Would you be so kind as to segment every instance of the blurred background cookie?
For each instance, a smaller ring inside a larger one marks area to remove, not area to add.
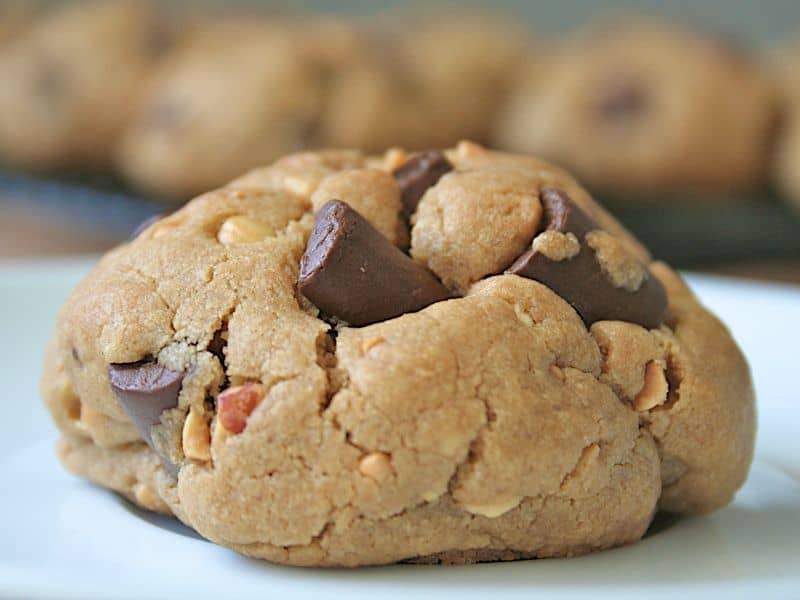
[[[118,152],[119,169],[135,185],[156,195],[181,199],[221,185],[245,171],[288,152],[316,147],[354,147],[378,153],[394,143],[416,148],[452,144],[464,137],[485,141],[527,41],[523,31],[499,19],[469,15],[447,20],[432,20],[416,13],[384,21],[341,21],[313,16],[209,19],[207,25],[173,50],[158,67],[141,103],[127,127]]]
[[[778,49],[771,58],[772,72],[779,89],[782,106],[781,122],[774,151],[773,178],[783,197],[791,207],[800,213],[800,42],[794,41]]]
[[[596,25],[579,32],[548,54],[540,57],[519,84],[500,119],[495,141],[500,146],[535,153],[570,167],[590,188],[615,195],[655,201],[666,193],[685,192],[713,194],[752,189],[764,181],[776,106],[770,82],[746,53],[718,37],[683,27],[653,20],[636,19]]]
[[[502,149],[533,153],[568,167],[659,255],[683,267],[800,258],[800,213],[788,208],[800,202],[800,87],[791,71],[799,51],[785,47],[778,68],[764,60],[766,46],[776,44],[800,16],[800,8],[753,7],[740,0],[723,8],[699,3],[690,11],[650,1],[653,17],[630,16],[616,0],[533,5],[510,1],[463,6],[444,3],[341,5],[325,0],[276,6],[257,0],[187,2],[172,0],[149,6],[136,1],[56,0],[37,2],[0,2],[0,222],[0,237],[14,240],[15,253],[44,250],[43,240],[72,227],[81,243],[102,231],[102,249],[124,237],[141,220],[292,152],[342,147],[380,154],[393,144],[417,151],[470,139]],[[49,224],[41,236],[17,235],[33,223]]]
[[[96,2],[60,5],[36,20],[27,31],[13,39],[0,54],[0,159],[5,163],[35,170],[71,167],[85,168],[106,164],[114,142],[128,118],[133,102],[152,64],[165,45],[163,30],[158,16],[146,4],[130,2]]]
[[[10,2],[0,4],[0,48],[22,32],[31,20],[32,16],[32,8],[27,4],[20,2]]]
[[[394,143],[417,149],[455,144],[460,138],[488,142],[494,119],[530,43],[531,34],[503,18],[477,13],[462,12],[444,17],[440,11],[427,9],[395,16],[386,20],[381,28],[373,32],[371,48],[367,48],[368,59],[357,69],[352,69],[335,82],[328,105],[327,137],[333,145],[351,145],[379,152]],[[362,119],[365,113],[371,117],[368,124]]]
[[[281,154],[301,149],[314,143],[311,137],[319,116],[322,90],[320,77],[313,61],[299,51],[292,38],[277,24],[261,18],[226,18],[199,28],[171,52],[158,67],[135,113],[125,129],[117,154],[120,170],[135,185],[158,195],[182,199],[219,186],[252,167],[269,162]]]

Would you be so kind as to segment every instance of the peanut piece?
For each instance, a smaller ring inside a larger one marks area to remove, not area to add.
[[[210,436],[209,425],[205,418],[199,411],[192,407],[184,423],[182,434],[182,440],[183,450],[186,457],[195,460],[204,462],[209,461],[211,457],[210,448]]]
[[[362,457],[359,463],[359,471],[364,475],[380,482],[392,475],[393,471],[389,456],[382,452],[372,452]]]
[[[240,215],[228,218],[222,225],[218,233],[218,238],[219,242],[226,246],[237,244],[251,243],[260,241],[274,233],[271,227],[264,223],[245,216]]]
[[[149,231],[152,239],[157,239],[162,237],[183,224],[183,218],[176,218],[166,217],[154,223],[145,230]]]
[[[302,198],[310,198],[316,187],[316,182],[307,178],[289,175],[284,178],[283,182],[285,189],[293,194]]]
[[[168,508],[165,502],[156,493],[150,486],[140,482],[134,485],[133,490],[135,501],[140,505],[148,510],[160,512],[168,512]]]
[[[383,166],[386,171],[391,172],[398,168],[408,160],[408,154],[403,150],[399,148],[391,148],[385,153]]]
[[[516,497],[508,500],[490,504],[468,504],[462,503],[462,507],[468,512],[490,518],[496,518],[518,506],[523,498],[519,497]]]
[[[265,394],[264,385],[257,383],[248,383],[243,385],[230,387],[222,392],[217,399],[218,423],[229,432],[235,434],[241,433],[245,429],[248,418],[262,400]]]
[[[639,412],[649,410],[664,403],[667,398],[669,386],[665,374],[663,366],[655,361],[651,361],[646,364],[645,370],[644,385],[633,401],[634,408]]]
[[[463,140],[458,143],[456,147],[456,151],[462,158],[476,158],[487,154],[487,150],[482,146],[471,141]]]

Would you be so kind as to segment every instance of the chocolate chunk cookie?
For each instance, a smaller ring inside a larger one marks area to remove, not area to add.
[[[754,400],[747,364],[724,326],[702,307],[677,274],[656,261],[564,171],[533,158],[493,152],[466,141],[451,150],[410,153],[395,149],[377,158],[349,150],[290,155],[191,201],[105,256],[65,303],[45,361],[41,392],[62,434],[58,452],[66,467],[155,511],[172,514],[207,538],[249,556],[295,565],[350,566],[408,561],[453,563],[576,555],[638,541],[658,509],[690,514],[712,512],[728,503],[747,475],[754,443]]]
[[[165,28],[159,16],[139,2],[106,2],[67,3],[52,9],[7,43],[0,54],[0,146],[0,161],[30,169],[46,169],[105,165],[152,64],[163,49]],[[163,40],[155,47],[152,42],[157,35]]]
[[[623,198],[650,201],[683,192],[723,194],[732,190],[752,189],[764,181],[776,107],[772,87],[754,60],[718,36],[646,19],[599,24],[577,33],[545,54],[535,57],[529,74],[522,76],[499,120],[494,143],[509,149],[534,152],[570,167],[592,189]]]

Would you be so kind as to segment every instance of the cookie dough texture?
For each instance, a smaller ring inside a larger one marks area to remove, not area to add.
[[[41,393],[63,435],[57,452],[71,471],[117,491],[149,510],[171,513],[209,539],[247,555],[293,565],[350,566],[406,560],[449,563],[576,555],[635,541],[643,535],[656,509],[703,514],[725,505],[745,479],[754,446],[754,402],[747,364],[727,331],[665,264],[651,263],[648,254],[565,173],[536,159],[491,152],[469,142],[445,152],[454,169],[427,191],[411,221],[410,254],[460,295],[414,313],[360,328],[340,327],[335,339],[315,308],[295,291],[299,262],[314,221],[315,193],[328,188],[350,193],[362,185],[367,217],[388,236],[396,229],[390,215],[375,210],[380,196],[397,216],[397,194],[378,172],[391,170],[407,158],[400,150],[376,158],[345,150],[289,156],[198,198],[104,257],[64,304],[45,363]],[[541,215],[540,191],[544,186],[563,189],[663,283],[669,294],[668,320],[656,331],[623,322],[601,321],[588,328],[568,304],[543,284],[501,272],[530,245]],[[110,390],[107,365],[147,358],[186,373],[177,406],[152,430],[179,469],[174,480],[138,434]],[[220,426],[214,400],[223,388],[258,381],[266,393],[238,435]],[[263,239],[219,242],[219,230],[232,216],[264,223]],[[182,439],[210,439],[210,458],[195,460],[185,456]],[[669,382],[666,396],[644,403],[634,399],[659,385],[644,380],[651,372]],[[208,432],[186,436],[187,422]]]
[[[776,113],[774,88],[759,66],[741,49],[711,34],[649,20],[636,19],[601,23],[574,34],[547,54],[535,56],[499,117],[494,143],[509,149],[536,153],[571,168],[591,189],[639,200],[683,192],[712,194],[752,188],[764,182]]]
[[[31,169],[49,169],[105,166],[118,136],[130,113],[133,101],[165,42],[163,23],[148,7],[141,3],[114,1],[108,2],[68,3],[50,10],[4,44],[0,58],[0,159],[14,166]]]

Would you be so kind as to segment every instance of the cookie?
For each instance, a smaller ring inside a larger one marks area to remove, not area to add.
[[[531,157],[493,152],[465,141],[453,149],[417,154],[394,150],[377,157],[337,150],[288,156],[197,198],[105,256],[63,305],[41,378],[43,397],[62,434],[57,453],[69,470],[118,492],[144,508],[174,515],[208,539],[249,556],[292,565],[353,566],[401,561],[451,563],[577,555],[638,541],[658,509],[689,514],[712,512],[728,503],[747,475],[754,443],[754,398],[747,364],[725,327],[701,305],[675,272],[656,261],[564,171]]]
[[[722,195],[731,191],[748,190],[764,182],[776,104],[771,84],[747,53],[719,37],[686,28],[648,20],[632,20],[592,27],[571,37],[548,54],[538,56],[500,115],[495,140],[500,147],[537,153],[568,166],[593,190],[634,200],[654,200],[684,192]]]
[[[19,2],[10,2],[0,7],[0,47],[9,42],[24,31],[32,17],[32,11],[30,7]]]
[[[496,113],[503,102],[518,64],[524,57],[529,43],[523,31],[502,19],[469,13],[443,15],[436,10],[394,16],[386,21],[369,24],[357,55],[341,65],[332,75],[320,127],[326,144],[330,146],[353,146],[378,153],[393,145],[415,148],[450,145],[465,137],[485,141],[489,138]]]
[[[422,147],[437,147],[453,145],[461,139],[470,139],[488,143],[495,117],[506,98],[509,88],[526,56],[534,51],[531,33],[496,15],[464,12],[454,15],[450,12],[438,12],[434,10],[398,21],[404,36],[403,53],[416,82],[415,86],[424,97],[424,108],[430,121],[428,138]]]
[[[523,34],[500,22],[463,18],[440,23],[418,18],[383,24],[372,22],[347,23],[330,19],[290,20],[227,19],[211,23],[166,59],[124,135],[118,151],[118,163],[123,174],[138,187],[162,196],[183,200],[208,189],[218,187],[244,171],[302,149],[328,147],[357,147],[369,152],[382,152],[393,145],[418,148],[453,144],[464,135],[487,140],[494,115],[523,46]],[[224,138],[224,153],[218,144]]]
[[[800,164],[800,63],[797,59],[800,54],[800,44],[795,42],[776,50],[771,57],[770,70],[780,94],[781,104],[781,121],[774,149],[772,168],[772,177],[784,200],[792,207],[800,212],[800,174],[797,169]]]
[[[15,166],[32,169],[86,168],[106,165],[114,144],[130,112],[131,105],[152,64],[162,50],[165,41],[161,19],[143,4],[130,2],[90,2],[65,5],[52,9],[5,46],[0,54],[0,78],[5,83],[0,89],[0,160]]]
[[[332,22],[314,23],[303,30],[295,23],[251,17],[228,16],[202,25],[170,54],[159,67],[135,115],[126,129],[117,152],[117,162],[123,174],[139,187],[163,197],[184,200],[196,194],[219,186],[247,170],[274,160],[282,155],[321,143],[318,133],[325,87],[331,63],[350,53],[349,32]],[[331,42],[328,52],[323,51],[325,39]]]

